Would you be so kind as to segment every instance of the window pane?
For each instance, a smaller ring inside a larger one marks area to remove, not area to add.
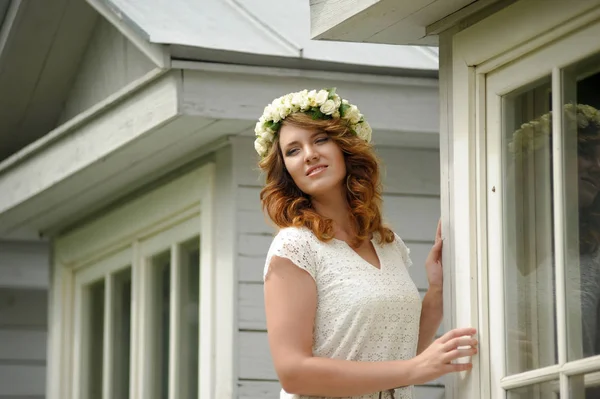
[[[116,274],[114,278],[113,305],[112,314],[114,330],[113,345],[113,365],[112,369],[114,386],[113,391],[115,399],[129,399],[130,363],[131,324],[132,278],[131,269],[129,268]]]
[[[590,374],[574,376],[570,378],[569,385],[570,399],[595,399],[600,398],[600,372],[595,372]]]
[[[504,188],[504,269],[506,336],[507,358],[507,373],[512,374],[547,366],[556,363],[554,264],[552,190],[552,170],[551,147],[546,139],[551,133],[551,125],[545,122],[551,105],[551,81],[549,77],[541,81],[505,96],[502,103],[504,147],[503,173],[505,177]]]
[[[88,300],[88,306],[86,311],[88,319],[89,334],[83,335],[88,341],[84,344],[87,349],[87,365],[84,367],[87,374],[87,398],[92,399],[102,399],[103,393],[103,370],[104,330],[104,308],[105,284],[103,279],[89,286],[87,294]]]
[[[181,330],[183,335],[182,340],[181,355],[182,365],[181,369],[182,373],[182,379],[180,382],[183,389],[187,389],[187,392],[182,392],[182,398],[197,399],[198,397],[199,342],[199,281],[200,276],[199,263],[199,258],[200,254],[199,247],[199,238],[196,238],[181,246],[181,265],[183,284],[181,285],[183,290],[182,307],[182,326]]]
[[[551,382],[546,382],[507,391],[507,399],[556,399],[560,398],[559,389],[559,381],[549,381]]]
[[[600,60],[596,58],[585,61],[563,71],[563,156],[565,184],[563,199],[565,219],[565,259],[568,353],[569,361],[600,354],[600,195],[600,111]]]
[[[170,277],[171,259],[170,250],[154,257],[152,260],[153,274],[153,289],[152,298],[154,298],[154,306],[152,307],[153,317],[153,351],[154,388],[153,393],[155,398],[168,399],[169,381],[169,348],[170,330],[169,326],[170,312]]]

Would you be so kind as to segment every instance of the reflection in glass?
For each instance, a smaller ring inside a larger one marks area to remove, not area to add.
[[[181,354],[182,366],[180,369],[182,373],[181,385],[183,390],[187,389],[187,392],[182,392],[182,398],[197,399],[198,395],[199,344],[199,284],[200,272],[199,267],[200,263],[199,238],[196,238],[186,243],[181,246],[182,293],[182,340]]]
[[[552,134],[551,124],[539,122],[547,121],[551,104],[550,77],[505,96],[502,103],[504,147],[503,173],[505,177],[504,186],[504,270],[507,365],[507,374],[513,374],[552,365],[556,362],[553,223],[551,147],[547,139]]]
[[[153,392],[154,398],[168,399],[169,385],[169,350],[170,330],[169,326],[170,312],[170,280],[171,258],[170,250],[156,256],[152,259],[153,275],[153,283],[152,297],[154,300],[154,306],[152,307],[153,317],[153,336],[154,340],[152,345],[154,352],[154,374],[153,378],[154,388]]]
[[[88,305],[85,316],[88,317],[88,322],[89,334],[84,334],[89,340],[86,345],[88,352],[88,363],[85,369],[87,373],[87,399],[102,399],[103,395],[103,375],[104,325],[104,306],[105,286],[104,279],[90,285],[87,291],[87,297]]]
[[[583,62],[563,72],[564,93],[563,104],[564,154],[565,172],[567,183],[565,190],[566,238],[566,275],[568,342],[568,361],[600,354],[600,306],[600,195],[600,111],[600,75],[597,61]],[[596,390],[598,397],[600,397],[600,390]]]
[[[570,399],[593,399],[600,398],[600,372],[596,372],[588,374],[573,376],[569,379],[569,394]]]
[[[559,388],[559,381],[550,381],[519,388],[507,391],[507,399],[560,399]]]
[[[114,277],[113,306],[111,318],[113,318],[113,361],[112,374],[114,399],[129,399],[130,364],[131,326],[132,280],[131,268],[127,269],[118,273]]]

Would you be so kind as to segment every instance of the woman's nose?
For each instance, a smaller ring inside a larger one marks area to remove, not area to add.
[[[307,147],[305,150],[305,162],[309,163],[310,162],[316,159],[318,159],[319,156],[317,151],[316,150],[313,146],[307,146]]]

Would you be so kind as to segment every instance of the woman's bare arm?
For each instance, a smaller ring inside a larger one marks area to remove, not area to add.
[[[460,357],[473,355],[477,349],[457,349],[458,346],[474,346],[475,342],[470,336],[476,332],[472,329],[459,329],[447,334],[433,344],[419,357],[402,361],[374,362],[362,362],[314,357],[312,351],[314,322],[317,302],[316,285],[311,276],[287,259],[273,256],[265,282],[265,304],[270,347],[275,368],[284,390],[289,393],[311,396],[325,396],[334,397],[357,396],[399,387],[423,383],[453,371],[461,371],[470,369],[470,363],[458,365],[449,363]]]
[[[426,293],[422,303],[422,307],[420,321],[419,336],[417,350],[417,355],[422,352],[434,341],[435,335],[443,319],[443,296],[441,288],[432,287]]]

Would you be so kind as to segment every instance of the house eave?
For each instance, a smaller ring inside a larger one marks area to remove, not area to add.
[[[338,0],[312,0],[311,5],[311,38],[318,40],[325,40],[404,45],[437,46],[439,29],[448,27],[448,23],[455,24],[489,6],[503,0],[465,0],[450,2],[432,2],[428,0],[415,0],[408,2],[400,2],[393,0],[366,0],[362,1]]]
[[[316,71],[176,61],[168,73],[158,68],[154,73],[98,107],[94,112],[78,116],[46,139],[34,143],[0,165],[0,192],[8,194],[0,197],[0,237],[4,239],[34,239],[40,235],[55,236],[71,226],[77,224],[157,179],[226,145],[228,136],[252,136],[255,122],[265,104],[283,93],[307,87],[338,86],[343,95],[360,105],[376,132],[375,143],[400,146],[435,148],[437,141],[437,79]]]

